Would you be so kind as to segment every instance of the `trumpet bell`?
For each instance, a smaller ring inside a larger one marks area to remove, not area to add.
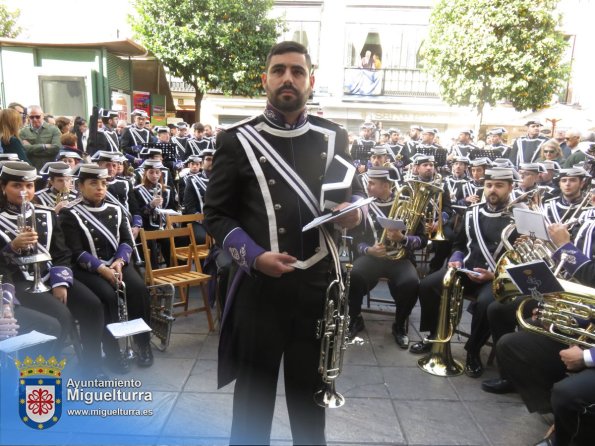
[[[42,293],[50,291],[50,287],[46,285],[42,282],[41,281],[37,282],[37,280],[32,286],[27,288],[26,291],[33,294]]]
[[[339,393],[335,391],[334,381],[323,389],[317,391],[314,395],[314,400],[317,405],[324,408],[339,408],[345,404],[345,398]]]

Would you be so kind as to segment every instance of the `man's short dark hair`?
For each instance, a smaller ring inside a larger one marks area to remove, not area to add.
[[[193,127],[194,127],[194,131],[204,132],[205,128],[203,124],[199,122],[197,123],[195,123]]]
[[[293,52],[305,55],[307,66],[310,71],[312,66],[310,56],[306,47],[299,43],[294,41],[284,41],[279,43],[278,43],[272,47],[267,56],[266,62],[265,71],[268,71],[269,66],[272,57],[276,55],[280,55],[288,53]]]

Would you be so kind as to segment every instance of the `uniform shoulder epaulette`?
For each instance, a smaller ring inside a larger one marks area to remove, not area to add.
[[[78,198],[72,201],[71,201],[64,206],[64,208],[71,208],[78,204],[82,201],[82,198]]]
[[[43,210],[47,210],[52,211],[55,209],[53,207],[42,204],[35,204],[35,209]]]
[[[254,115],[234,123],[228,126],[224,129],[224,131],[228,131],[242,126],[256,120],[257,119],[259,115]]]

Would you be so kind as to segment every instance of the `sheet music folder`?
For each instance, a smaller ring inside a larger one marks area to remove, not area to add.
[[[520,291],[520,295],[527,295],[556,293],[565,291],[563,287],[554,274],[542,259],[522,264],[508,267],[506,269],[511,279]]]
[[[369,198],[361,199],[340,210],[325,214],[315,218],[309,223],[303,227],[302,232],[304,232],[308,230],[319,226],[325,223],[330,222],[351,211],[359,208],[372,202],[376,198],[370,197]]]

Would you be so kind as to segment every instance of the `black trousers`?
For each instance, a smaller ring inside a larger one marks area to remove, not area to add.
[[[95,292],[101,302],[105,320],[102,326],[104,349],[106,354],[113,357],[119,353],[119,346],[117,341],[105,327],[108,323],[118,322],[118,305],[115,290],[109,282],[102,278],[99,274],[86,271],[77,267],[73,270],[76,279],[85,284]],[[138,318],[142,318],[149,324],[149,312],[150,298],[146,286],[142,277],[136,268],[132,264],[128,264],[123,269],[123,279],[126,288],[128,315],[129,320]],[[134,336],[135,341],[140,345],[144,345],[150,341],[150,333],[143,333]]]
[[[60,350],[64,347],[65,340],[72,332],[74,325],[74,319],[78,320],[83,354],[82,368],[90,372],[95,372],[101,368],[101,340],[104,323],[103,308],[99,299],[95,293],[84,284],[75,278],[72,286],[68,288],[67,306],[63,304],[54,297],[51,292],[32,294],[26,291],[32,282],[17,279],[14,283],[17,298],[22,305],[57,319],[61,327],[61,331],[56,343],[56,350],[54,354],[59,355]]]
[[[321,342],[315,336],[316,321],[322,317],[326,291],[330,278],[328,272],[328,262],[322,261],[307,270],[296,270],[279,278],[273,278],[257,273],[253,276],[244,277],[235,299],[230,321],[233,325],[237,374],[234,396],[231,444],[269,444],[280,362],[283,357],[285,389],[289,418],[294,444],[325,444],[325,410],[314,403],[313,395],[322,385],[321,375],[317,372]]]
[[[395,319],[397,324],[403,324],[411,312],[417,300],[419,278],[415,267],[409,259],[392,260],[370,256],[361,256],[355,260],[351,274],[351,278],[349,298],[349,312],[352,317],[360,314],[364,296],[377,285],[379,278],[384,277],[388,278],[388,286],[396,305]]]
[[[567,348],[567,346],[548,337],[524,331],[504,335],[497,344],[497,357],[502,371],[514,384],[530,412],[548,413],[553,412],[555,419],[555,433],[558,446],[575,445],[592,445],[595,437],[595,369],[591,368],[575,373],[567,374],[564,363],[560,359],[560,351]]]

